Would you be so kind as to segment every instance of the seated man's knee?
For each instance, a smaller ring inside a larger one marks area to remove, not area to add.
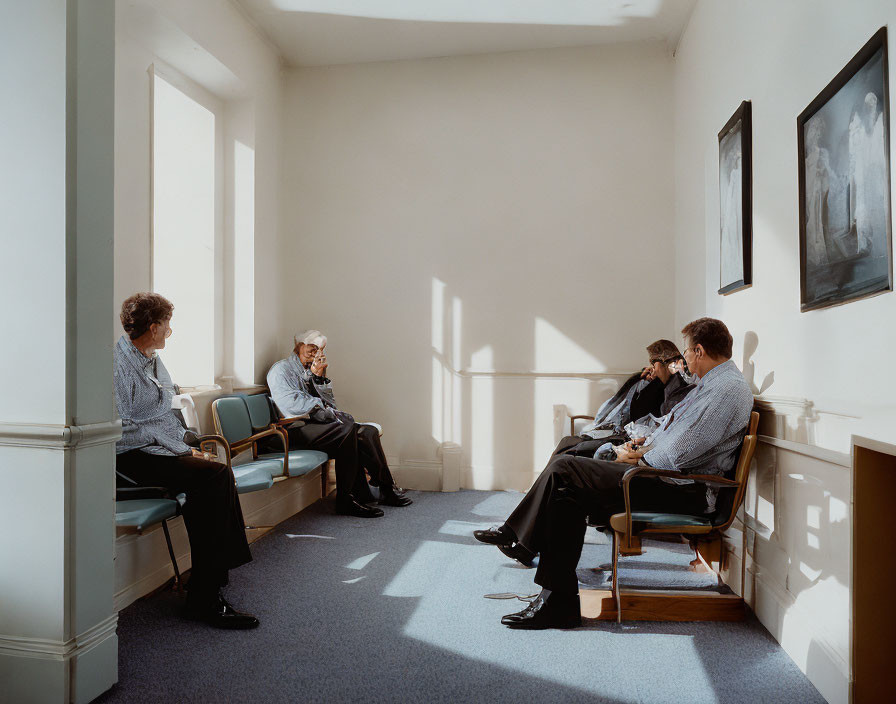
[[[578,458],[570,455],[558,455],[550,460],[544,471],[544,474],[553,475],[568,475],[573,468]]]
[[[372,439],[379,436],[377,429],[372,426],[368,425],[356,424],[358,428],[358,435],[367,439]]]

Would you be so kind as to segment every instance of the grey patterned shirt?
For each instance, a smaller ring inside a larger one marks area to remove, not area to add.
[[[697,473],[721,475],[734,467],[738,451],[748,426],[753,405],[753,394],[748,384],[734,362],[730,359],[706,373],[692,391],[667,415],[663,426],[654,433],[650,449],[643,458],[646,463],[656,468],[680,471],[684,474]]]
[[[185,428],[172,409],[172,399],[176,391],[168,371],[156,353],[149,359],[136,348],[127,336],[123,335],[116,345],[114,352],[114,386],[117,409],[122,421],[122,436],[115,447],[117,455],[137,448],[150,454],[167,455],[183,455],[191,453],[191,447],[183,442]]]
[[[266,379],[273,400],[282,415],[286,417],[293,417],[309,414],[316,408],[337,408],[331,384],[328,380],[316,377],[302,365],[297,355],[293,353],[287,358],[276,362],[269,371]]]

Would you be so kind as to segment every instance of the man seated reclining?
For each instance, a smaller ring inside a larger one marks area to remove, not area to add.
[[[642,428],[658,422],[656,416],[665,415],[695,387],[676,372],[670,368],[683,360],[677,346],[669,340],[660,339],[647,346],[648,366],[628,379],[614,396],[601,406],[593,422],[584,428],[582,434],[562,438],[553,452],[551,460],[563,454],[598,459],[615,459],[614,446],[619,446],[631,439],[625,429],[637,425]],[[483,542],[495,544],[508,556],[529,567],[536,555],[527,547],[532,541],[535,513],[519,508],[507,522],[514,530],[515,544],[507,545],[503,536],[496,536],[492,530],[474,532],[475,537]]]
[[[649,446],[637,448],[630,442],[620,448],[616,462],[556,454],[503,526],[475,533],[478,540],[509,549],[520,541],[526,549],[541,556],[534,580],[543,590],[525,610],[503,617],[502,623],[514,629],[571,628],[581,624],[576,568],[582,551],[587,517],[604,526],[612,515],[625,510],[621,479],[630,466],[642,463],[656,468],[681,472],[684,478],[690,473],[723,475],[733,469],[748,424],[753,404],[752,390],[731,358],[733,340],[726,326],[720,320],[701,318],[686,325],[682,331],[686,346],[683,356],[690,370],[699,380],[694,390],[664,417]],[[715,512],[715,492],[699,483],[653,477],[635,478],[631,486],[631,509],[703,516]]]
[[[596,451],[608,443],[615,445],[621,444],[631,439],[625,429],[628,424],[651,416],[656,417],[665,415],[695,387],[685,380],[675,365],[683,360],[676,345],[668,340],[660,339],[647,346],[648,366],[627,379],[613,397],[601,405],[593,421],[584,428],[580,434],[562,438],[552,455],[565,454],[594,457]]]
[[[413,503],[395,486],[376,427],[356,423],[351,415],[337,409],[331,381],[327,376],[328,364],[324,351],[327,340],[318,330],[308,330],[298,339],[294,339],[293,355],[275,363],[267,374],[267,381],[273,400],[281,414],[286,417],[310,415],[310,420],[302,426],[288,428],[289,449],[312,449],[326,452],[336,463],[336,513],[359,517],[382,517],[382,509],[366,505],[375,501],[365,477],[365,468],[370,476],[370,483],[379,488],[381,505],[401,507]]]

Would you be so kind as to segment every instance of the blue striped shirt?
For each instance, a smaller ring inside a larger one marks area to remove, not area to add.
[[[117,409],[122,421],[122,436],[115,447],[117,455],[137,448],[150,454],[167,455],[185,455],[191,453],[191,447],[183,442],[185,428],[172,409],[172,399],[176,392],[171,376],[156,353],[150,359],[137,349],[127,336],[123,335],[116,345],[114,352],[114,387]]]
[[[655,468],[679,471],[683,473],[724,474],[734,467],[739,449],[748,427],[753,404],[753,395],[750,387],[733,361],[728,360],[706,373],[692,391],[672,409],[664,426],[654,433],[649,451],[643,456],[645,462]]]
[[[302,365],[297,355],[293,353],[287,358],[276,362],[268,372],[266,379],[273,400],[281,414],[286,417],[295,417],[309,414],[317,408],[337,408],[331,384],[328,380],[318,381],[311,372]]]

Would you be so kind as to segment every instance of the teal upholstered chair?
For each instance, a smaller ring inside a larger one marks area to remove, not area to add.
[[[288,443],[286,427],[295,422],[303,422],[297,419],[279,419],[274,409],[272,400],[265,394],[255,394],[243,397],[248,413],[253,432],[258,433],[273,429],[281,433]],[[322,485],[325,493],[326,471],[325,466],[328,461],[326,453],[314,450],[301,449],[299,450],[289,450],[284,456],[284,452],[262,452],[258,454],[258,459],[272,459],[283,460],[287,466],[288,476],[293,477],[302,476],[321,466]]]
[[[217,399],[211,406],[216,429],[228,442],[230,451],[233,455],[251,449],[253,458],[251,462],[234,466],[233,470],[239,484],[242,479],[239,475],[244,472],[250,473],[256,469],[266,469],[274,482],[291,477],[301,476],[326,463],[328,458],[325,453],[309,450],[289,451],[286,431],[273,422],[269,403],[264,395],[250,402],[251,396],[234,396]],[[279,452],[259,452],[258,442],[266,438],[274,438],[283,449]],[[254,426],[249,410],[249,402],[255,410],[256,423],[260,425],[269,418],[267,425],[263,427]]]
[[[174,573],[174,589],[181,589],[181,578],[173,548],[167,521],[179,515],[184,498],[183,493],[175,499],[167,498],[168,494],[164,487],[145,487],[123,488],[116,489],[115,516],[116,527],[134,527],[139,534],[151,526],[161,523]]]
[[[692,565],[700,561],[699,543],[705,541],[717,542],[721,551],[722,534],[732,524],[743,502],[753,456],[758,440],[757,434],[759,415],[755,410],[751,415],[749,427],[740,450],[733,477],[729,479],[714,475],[690,474],[686,477],[720,488],[715,514],[700,516],[633,511],[631,507],[631,482],[634,477],[662,477],[683,478],[681,473],[644,466],[638,466],[626,471],[622,479],[625,507],[625,512],[613,515],[610,520],[613,536],[612,589],[616,604],[618,622],[622,620],[621,589],[618,576],[618,559],[620,554],[641,554],[641,536],[671,535],[688,536],[697,554],[697,558]],[[741,596],[743,595],[746,547],[744,542],[742,553],[741,576]],[[711,591],[701,597],[707,599],[718,598]],[[716,573],[717,578],[721,581],[720,575]]]

